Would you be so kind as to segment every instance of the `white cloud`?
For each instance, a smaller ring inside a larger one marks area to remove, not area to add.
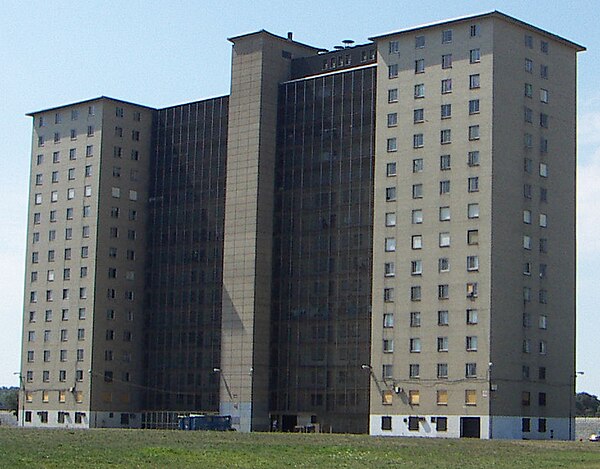
[[[578,118],[578,144],[581,146],[596,145],[600,144],[600,112],[596,111],[590,111],[588,112],[582,112]]]
[[[578,166],[577,187],[577,219],[578,257],[593,255],[600,256],[600,224],[598,220],[600,213],[600,146],[597,146],[586,161]],[[598,123],[600,126],[600,113]]]

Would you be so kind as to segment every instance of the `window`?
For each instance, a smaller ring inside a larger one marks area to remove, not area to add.
[[[450,118],[452,113],[452,109],[451,104],[442,104],[441,107],[441,119],[445,119]]]
[[[543,103],[548,103],[549,95],[548,90],[544,89],[540,89],[540,101]]]
[[[384,302],[385,302],[389,303],[394,301],[394,289],[392,288],[384,288],[383,294],[384,298]]]
[[[397,78],[398,76],[398,64],[392,64],[388,66],[388,78],[390,79]]]
[[[86,157],[91,157],[93,156],[93,152],[94,148],[93,145],[87,145],[86,148]]]
[[[383,318],[383,327],[386,328],[393,328],[394,326],[394,314],[392,313],[384,313]]]
[[[539,216],[539,226],[545,228],[547,227],[547,214],[541,213]]]
[[[442,285],[438,285],[438,299],[443,300],[448,299],[449,297],[449,285],[445,284],[440,284]]]
[[[451,93],[452,91],[452,79],[448,78],[449,79],[443,79],[441,82],[441,93],[444,94]]]
[[[393,365],[389,364],[384,364],[382,367],[382,377],[384,380],[387,379],[392,379],[393,377]]]
[[[478,125],[471,125],[473,126],[469,126],[468,133],[468,137],[470,141],[477,140],[479,140],[480,136],[480,126]]]
[[[421,287],[419,286],[412,286],[410,290],[410,295],[411,301],[421,301]]]
[[[468,180],[468,192],[470,193],[479,191],[479,184],[478,177],[469,177]]]
[[[452,68],[452,54],[444,54],[446,55],[442,55],[442,59],[441,63],[442,65],[442,69],[447,69]]]
[[[59,132],[55,132],[54,135],[54,143],[60,143],[61,138],[61,134]]]
[[[480,103],[479,99],[469,100],[469,113],[470,115],[477,114],[480,112]]]
[[[394,237],[390,237],[385,239],[385,251],[388,252],[392,252],[396,250],[396,241]]]
[[[393,152],[397,151],[397,140],[394,136],[393,138],[388,138],[387,141],[387,151],[389,152]]]
[[[467,336],[466,339],[466,350],[469,351],[477,351],[477,344],[478,346],[477,336]]]
[[[525,198],[530,199],[532,198],[532,186],[529,184],[524,184],[523,187],[523,194]]]
[[[93,125],[89,125],[87,128],[87,136],[90,137],[94,136],[94,127]]]
[[[480,62],[481,57],[480,56],[480,49],[478,48],[476,49],[471,49],[470,52],[469,56],[470,58],[470,63],[472,64]]]
[[[466,294],[467,298],[473,299],[478,297],[478,283],[476,282],[466,283]]]
[[[533,71],[533,61],[530,59],[526,58],[525,61],[525,71],[529,73],[532,73]]]
[[[469,76],[469,88],[472,89],[476,89],[480,88],[480,75],[478,74],[474,74]]]
[[[387,188],[386,189],[386,201],[388,202],[397,200],[396,199],[396,187],[389,187]]]
[[[442,180],[444,181],[440,181],[440,194],[446,194],[450,193],[450,181],[448,180]]]
[[[471,151],[469,152],[468,153],[468,166],[479,166],[480,162],[480,152],[478,151]]]
[[[417,353],[421,352],[421,342],[420,338],[410,338],[409,342],[410,350],[411,353]]]
[[[390,41],[389,44],[389,54],[399,53],[399,41]]]
[[[477,368],[476,363],[466,363],[465,368],[465,377],[468,378],[476,378],[477,376]]]
[[[415,199],[419,199],[423,197],[423,185],[421,184],[414,184],[412,187],[412,198]]]
[[[475,390],[465,390],[465,405],[471,406],[475,406],[477,403],[477,391]]]
[[[437,377],[441,379],[447,379],[448,377],[448,364],[446,363],[438,363],[437,366]]]
[[[397,126],[398,121],[397,117],[397,113],[389,113],[387,116],[387,126],[389,127],[393,127]]]
[[[419,378],[420,368],[419,364],[409,364],[409,378],[414,379],[415,379]]]
[[[411,243],[412,249],[422,249],[422,235],[413,235],[411,238]]]
[[[383,339],[383,352],[386,353],[392,353],[393,351],[393,339]]]
[[[542,137],[540,139],[540,152],[543,153],[547,153],[548,151],[548,141],[546,138]]]
[[[425,35],[415,36],[415,48],[424,48],[425,46]]]
[[[411,172],[416,173],[422,172],[424,167],[423,160],[422,158],[417,158],[419,159],[413,159],[413,168],[412,166],[413,171]]]
[[[398,101],[398,89],[396,88],[392,89],[389,89],[388,92],[388,103],[393,103]]]
[[[442,221],[448,221],[451,219],[450,212],[450,207],[440,207],[439,210],[439,220]]]
[[[444,171],[452,169],[451,168],[451,155],[441,155],[440,158],[440,170]]]
[[[543,64],[541,64],[540,67],[540,78],[544,79],[548,79],[548,66]]]
[[[548,320],[547,315],[543,315],[543,314],[539,316],[538,324],[539,328],[539,329],[546,330],[547,328]]]
[[[539,175],[544,178],[548,176],[548,167],[546,163],[540,163],[539,168]]]
[[[531,300],[531,288],[529,287],[523,287],[523,298],[524,302],[530,302]],[[527,319],[527,321],[528,322],[524,323],[524,328],[525,327],[529,327],[530,319]],[[530,317],[528,316],[524,316],[524,318],[528,318]],[[526,326],[525,325],[526,323],[528,325]]]
[[[533,47],[533,38],[531,35],[527,35],[527,33],[524,38],[525,40],[525,47],[532,49]]]
[[[425,94],[425,85],[423,84],[418,84],[414,86],[414,97],[417,98],[424,98]]]
[[[422,133],[418,134],[414,134],[413,137],[413,148],[422,148],[424,145],[424,137]]]
[[[381,430],[392,430],[392,417],[390,416],[382,416],[381,419]]]
[[[452,36],[453,31],[450,29],[448,30],[446,30],[442,31],[442,43],[444,44],[451,43],[452,41]]]
[[[527,250],[531,250],[531,237],[528,235],[524,235],[523,238],[523,248]]]
[[[421,313],[419,312],[411,312],[410,315],[410,327],[420,327],[421,325]]]
[[[543,380],[547,379],[546,378],[546,367],[539,367],[538,370],[538,379]]]
[[[423,221],[423,213],[422,209],[414,209],[416,210],[412,210],[412,214],[411,218],[412,224],[421,224]]]
[[[387,227],[391,227],[396,226],[396,213],[394,212],[387,212],[385,216],[385,223]]]
[[[112,187],[111,190],[111,194],[113,198],[119,198],[120,196],[120,188],[116,187]]]
[[[438,313],[438,323],[437,321],[438,326],[448,326],[449,324],[449,312],[446,310],[439,310]]]
[[[478,256],[467,256],[467,270],[470,271],[478,271],[479,269],[479,261]]]
[[[480,35],[480,25],[478,24],[474,24],[470,26],[470,37],[476,37]]]
[[[438,261],[438,270],[440,273],[449,272],[450,270],[450,265],[449,258],[439,258]]]
[[[530,418],[522,418],[522,432],[526,433],[530,432],[531,429]]]
[[[436,398],[437,405],[443,406],[447,406],[448,404],[448,391],[446,390],[437,390],[436,396],[437,400]],[[439,416],[438,419],[440,418]]]
[[[416,261],[411,261],[411,275],[415,276],[417,275],[421,275],[422,273],[422,261],[420,260],[414,260]]]
[[[478,243],[478,230],[468,230],[467,233],[467,244],[470,245],[477,245]]]
[[[541,406],[546,406],[547,400],[547,396],[545,392],[539,392],[538,395],[538,405]]]
[[[419,59],[415,60],[415,74],[424,73],[425,70],[424,59]]]
[[[447,352],[449,348],[449,344],[448,337],[438,337],[437,340],[437,351],[440,352]]]
[[[415,109],[413,112],[413,122],[415,123],[419,123],[424,122],[424,110],[422,109]]]
[[[393,392],[390,390],[383,390],[382,393],[382,404],[385,405],[391,405],[393,402]]]
[[[466,312],[466,323],[469,325],[473,325],[478,323],[478,310],[476,309],[467,309]]]
[[[524,93],[525,97],[527,97],[532,98],[533,94],[533,85],[529,83],[525,83],[524,86]]]
[[[449,247],[450,245],[450,233],[448,232],[443,232],[439,234],[439,247]]]
[[[451,130],[449,129],[444,129],[440,131],[440,143],[443,144],[447,144],[451,143]]]

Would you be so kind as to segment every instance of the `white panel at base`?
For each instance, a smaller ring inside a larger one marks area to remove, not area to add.
[[[241,432],[251,432],[252,412],[252,406],[251,402],[244,402],[240,403],[226,402],[221,401],[220,404],[220,415],[225,416],[232,416],[232,428]]]
[[[522,432],[522,416],[503,416],[473,415],[456,416],[436,415],[413,415],[421,418],[418,431],[411,431],[408,427],[409,415],[388,415],[392,420],[391,430],[381,430],[381,419],[384,415],[372,415],[370,417],[370,435],[376,436],[409,437],[460,438],[460,417],[478,417],[480,421],[480,439],[498,439],[565,440],[569,440],[569,418],[546,418],[546,432],[538,432],[538,417],[530,417],[530,432]],[[447,417],[447,431],[437,431],[435,423],[430,420],[437,417]],[[571,424],[571,432],[574,432],[574,424]]]

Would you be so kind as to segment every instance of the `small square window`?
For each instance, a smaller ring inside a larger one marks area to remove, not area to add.
[[[396,88],[392,89],[389,89],[388,92],[388,103],[393,103],[398,101],[398,89]]]
[[[424,73],[425,71],[424,59],[419,59],[415,60],[415,74]]]
[[[480,88],[480,75],[478,74],[474,74],[469,76],[469,88],[472,89],[476,89]]]
[[[413,112],[413,122],[415,123],[419,123],[424,122],[424,109],[415,109]]]
[[[450,28],[449,30],[446,30],[442,31],[442,42],[443,44],[447,44],[452,42],[453,32]]]

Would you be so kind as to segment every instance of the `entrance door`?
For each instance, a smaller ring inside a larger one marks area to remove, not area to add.
[[[480,438],[480,417],[461,417],[460,422],[460,438]]]
[[[286,432],[292,432],[294,431],[296,426],[297,426],[297,415],[282,415],[281,430],[281,431]]]

